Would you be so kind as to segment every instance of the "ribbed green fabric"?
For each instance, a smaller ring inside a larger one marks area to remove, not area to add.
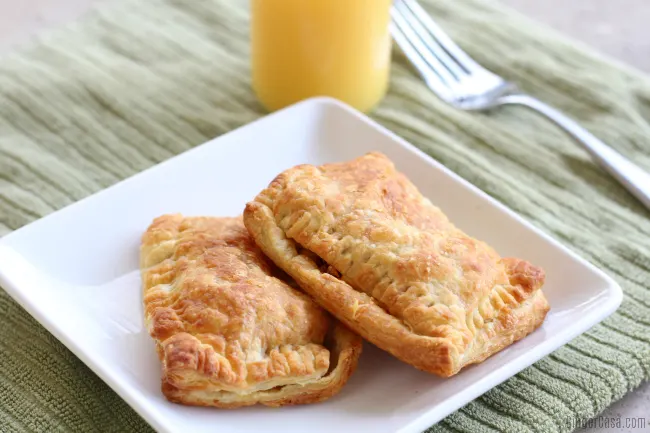
[[[71,27],[48,36],[0,61],[0,234],[4,234],[183,151],[264,115],[249,86],[247,0],[128,0],[93,13]],[[374,118],[568,245],[618,280],[626,294],[621,309],[605,322],[432,427],[431,432],[565,432],[574,420],[590,418],[650,377],[650,213],[598,167],[584,153],[551,124],[524,109],[509,106],[487,114],[458,112],[441,102],[427,88],[396,49],[390,93],[373,114]],[[444,27],[479,61],[577,119],[604,140],[650,171],[650,81],[643,75],[599,57],[488,0],[428,0],[426,4]],[[148,427],[120,398],[0,290],[0,431],[149,431]]]

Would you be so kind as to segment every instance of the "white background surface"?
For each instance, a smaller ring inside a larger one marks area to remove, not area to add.
[[[501,0],[524,13],[547,23],[561,31],[583,41],[612,56],[645,71],[650,71],[650,0]],[[7,49],[21,44],[36,32],[64,24],[82,14],[93,4],[108,0],[0,0],[0,55]],[[603,416],[612,417],[631,417],[648,416],[650,405],[650,382],[646,384],[606,410]],[[599,429],[595,428],[586,430],[592,433],[602,433],[617,430]],[[638,430],[618,430],[623,432],[638,433]]]

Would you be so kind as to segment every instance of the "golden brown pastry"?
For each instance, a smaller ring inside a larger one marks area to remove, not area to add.
[[[241,218],[213,218],[205,217],[185,218],[179,215],[166,215],[155,219],[142,238],[141,257],[146,325],[157,346],[162,365],[162,392],[171,401],[184,404],[230,408],[260,403],[270,406],[309,403],[325,400],[338,392],[355,369],[361,350],[361,339],[334,320],[308,297],[278,278],[280,271],[270,264],[253,242],[243,225]]]
[[[549,308],[541,289],[545,275],[540,268],[517,258],[501,258],[492,248],[457,229],[438,208],[422,195],[404,175],[396,171],[391,161],[381,153],[372,153],[348,162],[320,166],[300,165],[282,173],[245,208],[244,223],[261,249],[322,306],[367,340],[417,368],[442,376],[451,376],[467,365],[481,361],[530,333],[542,323]]]

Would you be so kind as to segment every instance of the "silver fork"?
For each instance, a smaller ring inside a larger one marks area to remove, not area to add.
[[[483,111],[502,105],[511,104],[523,105],[540,113],[552,121],[576,140],[592,157],[597,162],[614,177],[650,210],[650,175],[572,120],[552,107],[528,95],[522,93],[512,84],[478,64],[453,42],[435,22],[416,0],[395,0],[391,12],[391,32],[394,39],[422,76],[429,88],[435,92],[440,98],[459,109]]]

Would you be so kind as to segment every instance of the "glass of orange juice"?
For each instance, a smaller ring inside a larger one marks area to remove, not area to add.
[[[270,110],[276,110],[311,96],[330,96],[343,101],[364,112],[368,111],[382,99],[387,89],[390,65],[391,41],[389,28],[391,0],[251,0],[252,78],[253,86],[261,102]]]

